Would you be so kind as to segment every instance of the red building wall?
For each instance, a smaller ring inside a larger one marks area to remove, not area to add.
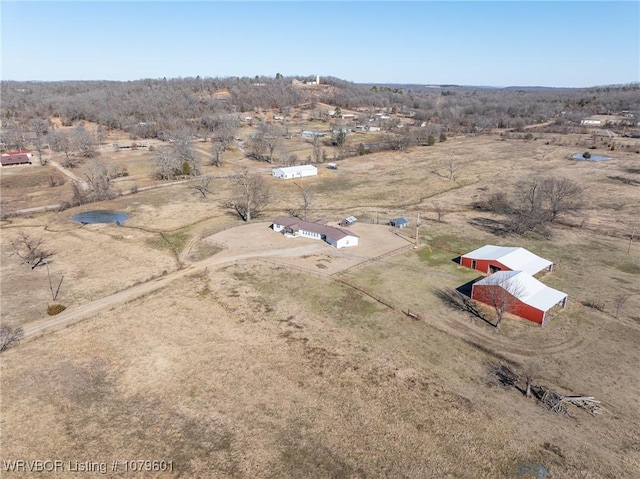
[[[507,312],[541,325],[544,320],[545,312],[524,303],[511,295],[510,295],[509,305],[507,309]],[[472,299],[476,300],[489,305],[493,306],[491,298],[493,296],[491,292],[492,289],[502,290],[505,294],[509,294],[499,286],[495,285],[473,285],[472,290]]]
[[[475,260],[463,256],[461,259],[461,265],[468,267],[468,268],[475,269],[484,273],[489,273],[489,266],[493,266],[497,268],[502,271],[509,271],[511,270],[500,263],[494,260]],[[474,260],[475,262],[475,268],[471,265]]]

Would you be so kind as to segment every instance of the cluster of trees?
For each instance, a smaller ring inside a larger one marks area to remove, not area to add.
[[[584,203],[584,194],[581,186],[568,178],[560,177],[534,177],[516,183],[515,193],[510,197],[504,192],[494,193],[484,200],[473,205],[478,209],[503,214],[506,218],[505,225],[508,232],[521,235],[530,232],[535,232],[547,237],[551,235],[550,225],[564,215],[579,213]]]

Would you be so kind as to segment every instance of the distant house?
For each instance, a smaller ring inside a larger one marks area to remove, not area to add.
[[[399,228],[404,228],[408,226],[409,222],[409,220],[405,217],[400,217],[390,220],[389,224],[394,227]]]
[[[547,313],[554,307],[558,305],[565,307],[568,295],[545,285],[524,271],[499,271],[473,284],[471,298],[489,305],[495,305],[497,300],[499,305],[505,305],[506,312],[513,314],[541,325],[547,324],[548,318]]]
[[[345,113],[346,114],[342,114],[341,117],[344,120],[351,120],[355,119],[356,115],[355,114]]]
[[[19,151],[13,151],[2,154],[0,158],[0,162],[1,166],[8,166],[24,164],[31,164],[31,153],[26,150],[21,150]]]
[[[329,169],[337,170],[338,169],[338,165],[335,163],[328,163],[327,166],[328,170]]]
[[[534,275],[544,270],[551,271],[553,268],[553,262],[540,257],[521,247],[507,247],[491,245],[484,246],[461,256],[461,265],[486,273],[493,273],[499,271],[523,271],[531,275]]]
[[[370,126],[368,130],[371,132],[377,132],[381,131],[381,127],[374,126]]]
[[[282,233],[286,235],[299,236],[314,239],[321,239],[336,248],[349,247],[358,245],[359,237],[351,232],[337,227],[333,227],[328,225],[323,221],[312,222],[304,221],[294,217],[289,217],[279,216],[273,220],[271,227],[274,231]]]
[[[312,165],[300,165],[299,166],[272,168],[272,176],[282,179],[292,179],[313,176],[317,176],[317,168]]]

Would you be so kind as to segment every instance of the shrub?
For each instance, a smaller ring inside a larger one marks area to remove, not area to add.
[[[47,308],[47,314],[51,316],[57,315],[66,309],[66,306],[57,303],[55,304],[50,304]]]

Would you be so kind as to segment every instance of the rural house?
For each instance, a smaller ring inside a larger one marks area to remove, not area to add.
[[[0,158],[0,162],[1,166],[7,166],[25,164],[31,164],[31,153],[26,150],[21,150],[19,151],[13,151],[2,154]]]
[[[272,176],[282,179],[290,179],[306,177],[313,176],[317,176],[317,168],[312,165],[299,165],[299,166],[272,168]]]
[[[320,220],[315,222],[304,221],[294,217],[279,216],[273,220],[272,229],[277,232],[280,232],[286,235],[299,236],[314,239],[321,239],[336,248],[354,246],[358,246],[358,236],[349,231],[327,225],[326,222]]]
[[[547,313],[554,307],[560,304],[564,309],[568,295],[545,285],[524,271],[499,271],[477,282],[472,285],[471,299],[493,306],[504,307],[507,312],[541,325],[547,324],[548,319]]]
[[[536,255],[521,247],[507,247],[490,245],[486,245],[480,248],[461,256],[460,264],[487,274],[499,271],[524,271],[530,275],[534,275],[544,270],[551,271],[554,263]]]

